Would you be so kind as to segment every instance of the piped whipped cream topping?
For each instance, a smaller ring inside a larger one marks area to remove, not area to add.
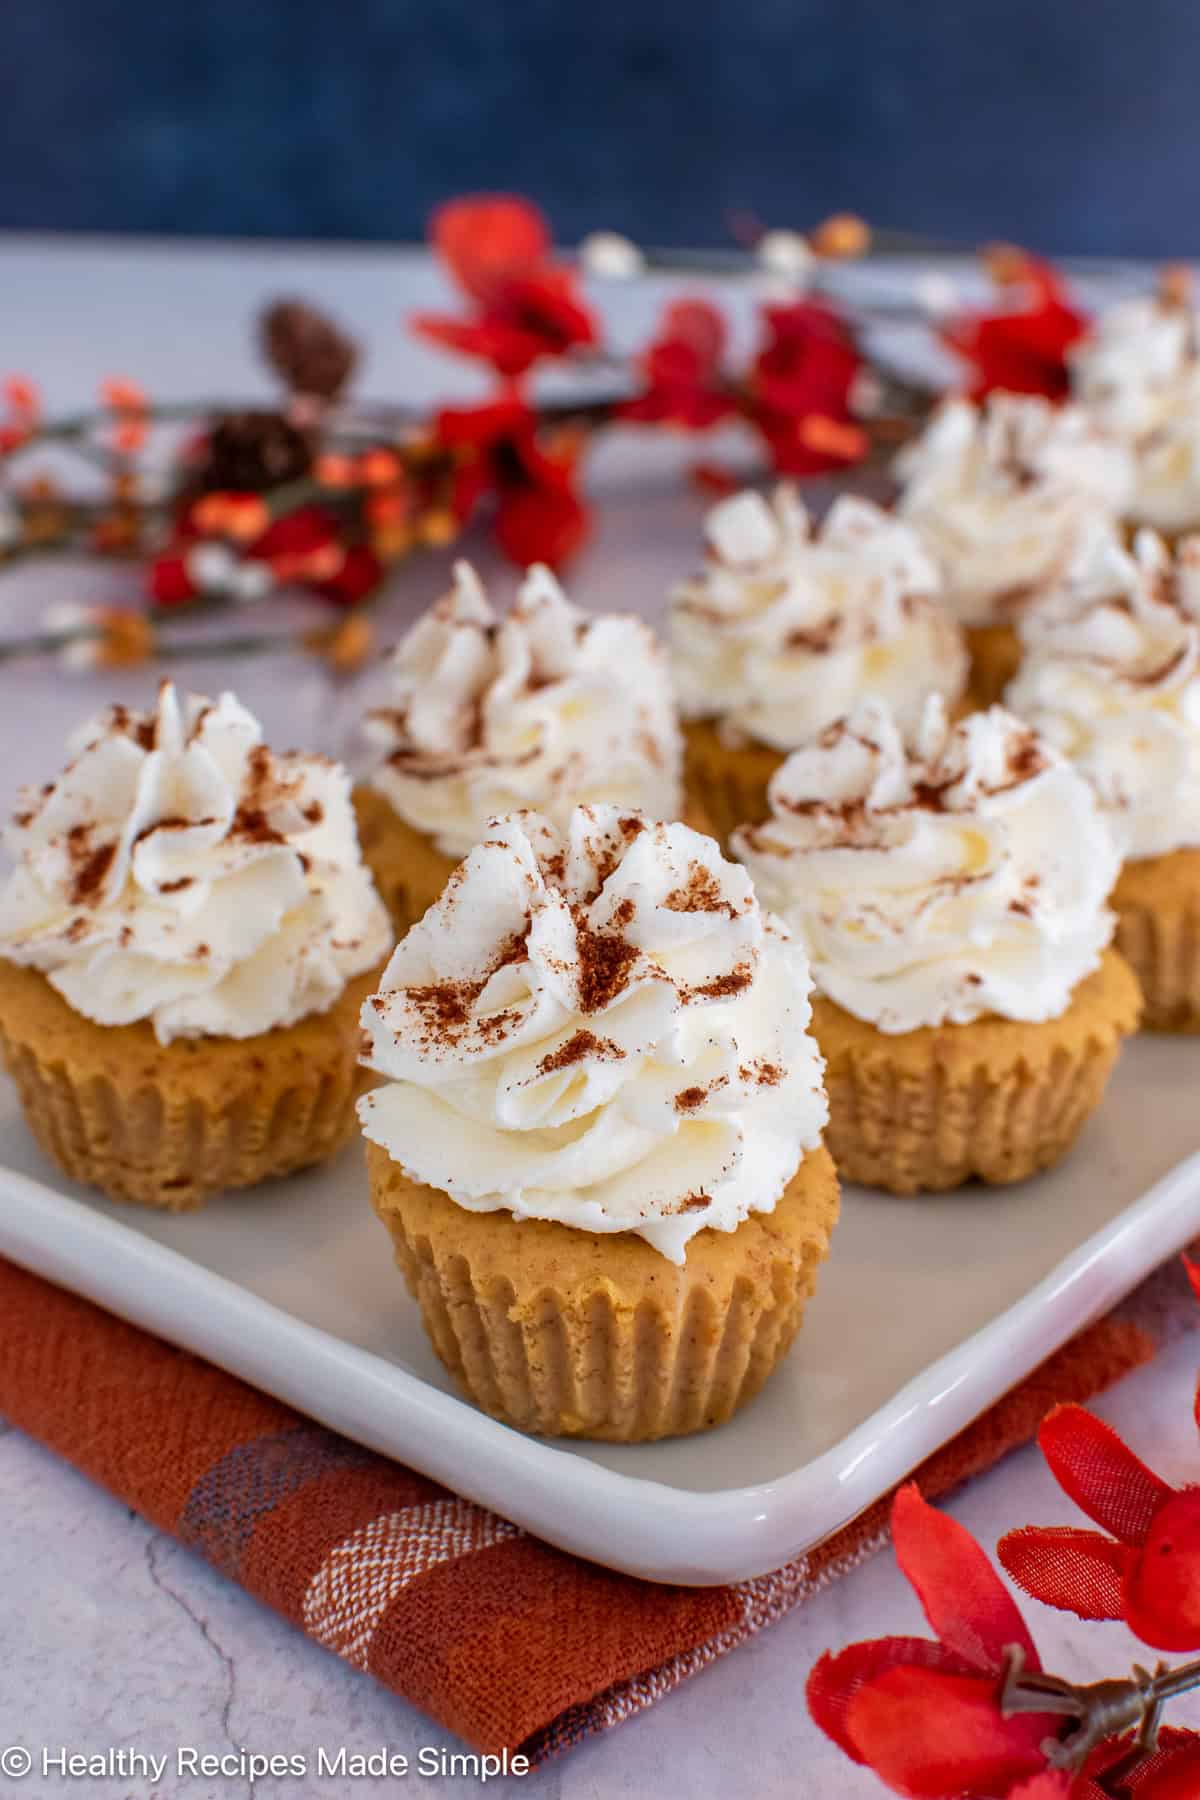
[[[598,1233],[633,1231],[672,1261],[683,1262],[689,1240],[706,1226],[730,1232],[752,1212],[771,1212],[806,1152],[817,1145],[827,1115],[820,1058],[808,1031],[810,980],[805,954],[779,922],[761,914],[747,871],[725,860],[713,841],[680,824],[654,824],[611,805],[577,808],[563,833],[529,812],[493,821],[437,902],[396,948],[377,994],[363,1007],[366,1064],[388,1079],[359,1102],[363,1130],[415,1179],[445,1192],[468,1211],[502,1210]]]
[[[1071,762],[1091,784],[1124,855],[1134,859],[1200,845],[1200,538],[1185,539],[1173,560],[1156,534],[1142,530],[1130,555],[1115,535],[1098,534],[1072,571],[1070,580],[1025,632],[1021,670],[1004,698]]]
[[[711,510],[705,528],[709,556],[703,573],[679,586],[672,597],[671,630],[676,684],[681,710],[687,717],[716,717],[730,737],[745,736],[785,751],[846,712],[865,692],[885,698],[903,720],[915,725],[926,695],[935,690],[953,702],[966,684],[967,659],[959,630],[937,602],[940,584],[936,568],[911,529],[872,503],[846,495],[837,500],[818,531],[792,489],[780,487],[769,502],[750,490],[730,497]]]
[[[903,487],[897,511],[917,529],[944,577],[946,603],[965,626],[1008,624],[1059,579],[1088,523],[1124,512],[1132,489],[1132,459],[1125,445],[1104,438],[1077,407],[1054,408],[1042,398],[997,393],[979,407],[959,397],[940,405],[923,434],[897,457],[895,471]]]
[[[1135,298],[1104,313],[1091,335],[1069,354],[1073,392],[1099,428],[1130,447],[1134,483],[1125,510],[1130,518],[1172,534],[1200,524],[1200,319],[1191,307],[1167,296]]]
[[[889,1033],[970,1021],[989,1013],[1026,1021],[1050,1020],[1065,1011],[1075,986],[1096,967],[1114,925],[1105,903],[1118,871],[1118,853],[1086,782],[1024,724],[997,706],[949,727],[940,701],[933,698],[910,751],[887,710],[871,701],[789,758],[770,782],[770,818],[734,833],[734,851],[745,861],[766,904],[778,909],[808,950],[816,987],[843,1009]]]
[[[365,729],[382,754],[369,779],[403,819],[431,838],[445,855],[460,858],[481,838],[489,818],[518,809],[537,810],[564,826],[575,803],[601,799],[669,818],[680,812],[681,745],[666,654],[645,622],[627,614],[590,617],[570,603],[548,568],[531,568],[508,615],[498,619],[474,571],[462,561],[455,566],[453,588],[414,626],[392,655],[388,704],[368,715]]]
[[[0,956],[39,969],[78,1013],[105,1026],[150,1020],[160,1042],[199,1034],[245,1038],[329,1008],[350,979],[383,960],[393,935],[360,854],[347,773],[321,757],[269,751],[256,721],[229,692],[213,703],[163,684],[152,713],[115,705],[82,727],[69,742],[70,762],[56,781],[25,794],[5,839],[17,865],[0,892]]]

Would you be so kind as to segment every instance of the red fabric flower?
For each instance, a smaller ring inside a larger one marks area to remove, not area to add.
[[[415,331],[447,348],[485,360],[507,379],[520,378],[540,359],[555,358],[597,341],[596,323],[577,290],[573,274],[550,263],[550,234],[541,213],[530,202],[507,196],[481,196],[454,201],[438,209],[431,220],[430,241],[456,282],[476,304],[476,311],[465,320],[438,314],[416,314],[411,322]]]
[[[945,344],[972,365],[971,398],[979,399],[995,390],[1044,395],[1057,401],[1065,398],[1070,388],[1065,353],[1087,332],[1088,316],[1074,305],[1054,268],[1043,260],[1013,252],[1002,265],[1004,286],[1015,285],[1022,289],[1021,304],[992,313],[962,315],[941,332]]]
[[[152,560],[147,569],[147,581],[150,597],[157,606],[169,608],[185,605],[196,598],[198,590],[188,569],[185,555],[182,551],[172,548]]]
[[[1078,1406],[1063,1406],[1048,1415],[1037,1441],[1060,1486],[1102,1530],[1028,1527],[1005,1535],[997,1548],[1002,1565],[1026,1591],[1050,1605],[1088,1619],[1123,1619],[1142,1641],[1164,1651],[1200,1650],[1200,1487],[1171,1488],[1141,1462],[1112,1429]]]
[[[269,563],[280,582],[303,581],[315,567],[321,570],[323,553],[339,548],[340,527],[337,516],[326,508],[310,503],[270,522],[265,529],[247,548],[246,554],[250,559]],[[335,560],[324,553],[324,564],[332,569]]]
[[[888,1638],[857,1644],[820,1660],[808,1680],[807,1697],[813,1719],[853,1760],[871,1767],[895,1792],[925,1800],[963,1800],[964,1796],[1012,1795],[1014,1800],[1059,1800],[1070,1792],[1068,1781],[1047,1769],[1041,1741],[1055,1734],[1059,1721],[1047,1714],[1001,1715],[1000,1700],[1008,1650],[1019,1648],[1030,1671],[1041,1667],[1033,1641],[1013,1601],[979,1546],[964,1528],[926,1504],[913,1483],[899,1490],[892,1508],[892,1531],[897,1560],[916,1592],[938,1640]]]
[[[497,194],[459,197],[438,207],[431,216],[428,233],[431,244],[463,291],[488,306],[515,280],[546,263],[552,246],[549,228],[539,209],[525,198]]]
[[[508,397],[478,408],[443,410],[438,416],[436,432],[440,444],[459,453],[460,460],[452,500],[455,515],[464,521],[487,495],[495,498],[494,536],[505,554],[522,568],[536,561],[559,567],[582,545],[590,527],[590,513],[577,491],[578,442],[566,433],[556,443],[544,444],[538,436],[536,414],[521,400]]]
[[[843,321],[828,307],[813,300],[763,308],[762,315],[766,338],[750,369],[746,415],[763,436],[775,468],[782,473],[799,476],[811,475],[858,461],[867,453],[868,437],[851,419],[851,392],[863,362],[853,338]]]
[[[181,509],[170,544],[148,567],[149,592],[156,605],[167,608],[185,605],[199,597],[200,591],[190,554],[206,543],[235,545],[239,565],[268,564],[275,583],[301,586],[336,605],[355,605],[377,586],[384,574],[383,562],[369,545],[347,537],[347,529],[336,513],[316,504],[306,505],[258,527],[251,537],[208,522],[214,495],[203,496]],[[258,497],[229,495],[216,497],[230,503]],[[230,564],[230,579],[236,579],[236,565]]]
[[[311,581],[307,584],[318,594],[335,605],[354,606],[375,589],[383,578],[384,564],[375,552],[366,543],[353,543],[345,548],[336,571],[326,579]]]
[[[727,335],[724,317],[715,307],[703,300],[680,300],[665,307],[656,335],[637,363],[646,385],[643,391],[619,408],[621,418],[638,423],[666,423],[690,430],[704,430],[737,412],[737,398],[721,373]]]
[[[1070,1800],[1111,1800],[1114,1792],[1128,1792],[1136,1800],[1195,1800],[1200,1793],[1200,1734],[1166,1727],[1160,1732],[1157,1750],[1127,1771],[1123,1768],[1132,1747],[1129,1737],[1108,1740],[1089,1758],[1085,1772],[1069,1790]],[[1120,1769],[1120,1786],[1114,1788],[1111,1777]],[[1106,1777],[1109,1785],[1101,1786],[1101,1779]]]
[[[148,402],[146,394],[139,384],[122,377],[108,377],[101,383],[101,397],[104,403],[114,413],[113,447],[120,454],[131,454],[144,446],[148,433]]]
[[[11,376],[3,381],[2,394],[7,416],[0,425],[0,455],[13,451],[29,440],[41,417],[41,404],[37,389],[26,377]]]

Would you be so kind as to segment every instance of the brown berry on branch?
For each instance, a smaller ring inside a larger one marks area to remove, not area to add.
[[[267,361],[291,392],[330,402],[340,397],[358,362],[358,346],[330,319],[302,301],[283,299],[271,304],[262,314],[260,324],[260,346]]]
[[[230,414],[218,420],[211,431],[204,454],[193,471],[193,486],[200,492],[228,491],[263,492],[308,477],[313,467],[313,451],[307,436],[278,412],[251,410]]]
[[[1193,304],[1195,285],[1193,271],[1186,264],[1172,263],[1163,266],[1159,271],[1157,289],[1159,304],[1165,308],[1188,309]]]
[[[867,223],[856,214],[839,213],[831,216],[814,228],[809,235],[809,245],[816,256],[834,260],[859,258],[870,249],[871,232]]]

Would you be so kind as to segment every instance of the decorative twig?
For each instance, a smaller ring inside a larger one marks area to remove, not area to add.
[[[1120,1737],[1131,1730],[1135,1733],[1128,1756],[1106,1774],[1106,1790],[1117,1800],[1121,1800],[1120,1782],[1156,1749],[1163,1708],[1167,1701],[1200,1686],[1200,1659],[1171,1669],[1160,1662],[1152,1672],[1134,1664],[1130,1677],[1077,1685],[1054,1675],[1026,1669],[1024,1649],[1012,1644],[1006,1650],[1006,1671],[999,1705],[1003,1718],[1025,1713],[1060,1715],[1074,1726],[1065,1736],[1047,1739],[1041,1747],[1050,1767],[1078,1774],[1096,1748],[1107,1738]]]
[[[164,628],[142,612],[131,609],[96,607],[81,609],[78,622],[15,639],[0,640],[0,664],[52,655],[79,669],[137,667],[155,656],[174,659],[237,658],[301,650],[322,656],[333,670],[347,673],[358,667],[374,646],[374,632],[365,615],[352,611],[331,625],[297,631],[237,632],[205,637]],[[231,603],[215,600],[198,602],[188,614],[223,611]]]

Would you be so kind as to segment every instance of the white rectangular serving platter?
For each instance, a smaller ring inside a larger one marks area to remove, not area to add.
[[[368,1201],[360,1146],[354,1145],[327,1169],[217,1200],[197,1213],[175,1216],[111,1204],[65,1182],[29,1139],[11,1085],[0,1083],[0,1253],[237,1374],[338,1431],[429,1475],[566,1550],[652,1580],[707,1584],[757,1576],[794,1557],[846,1523],[1200,1230],[1200,1040],[1142,1038],[1127,1048],[1104,1105],[1062,1169],[1018,1187],[905,1200],[850,1188],[828,1262],[795,1347],[759,1398],[725,1427],[693,1438],[643,1446],[589,1446],[526,1438],[464,1403],[434,1357]]]

